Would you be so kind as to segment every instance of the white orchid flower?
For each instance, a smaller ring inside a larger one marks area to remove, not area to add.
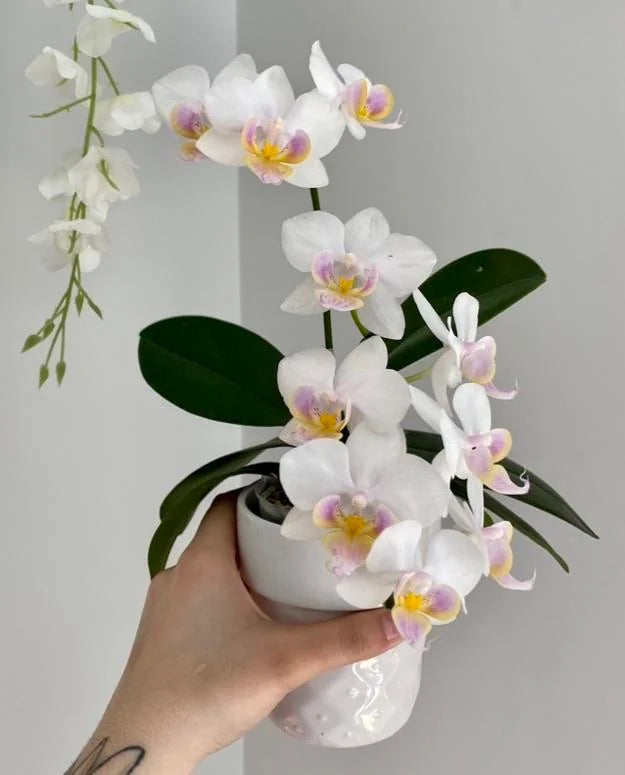
[[[380,84],[373,85],[361,70],[349,64],[343,64],[338,66],[338,75],[330,64],[318,41],[313,44],[310,59],[310,71],[314,82],[320,94],[326,98],[340,113],[350,133],[357,139],[363,139],[366,134],[366,126],[385,129],[397,129],[402,126],[400,113],[397,120],[392,122],[383,122],[392,113],[394,106],[394,95],[387,86]]]
[[[453,332],[450,318],[446,327],[432,306],[421,291],[417,289],[413,294],[416,305],[424,321],[430,330],[445,346],[445,350],[435,363],[432,372],[433,391],[438,402],[445,408],[449,408],[447,389],[456,387],[464,380],[482,385],[488,394],[493,398],[508,400],[513,399],[518,393],[518,388],[508,391],[499,390],[493,383],[496,370],[496,343],[494,337],[488,336],[477,339],[479,301],[468,293],[462,293],[457,296],[453,305],[453,320],[457,334]]]
[[[321,160],[336,147],[345,128],[340,118],[325,99],[313,92],[305,94],[295,100],[293,90],[283,69],[277,65],[264,71],[253,80],[239,76],[222,83],[214,84],[206,100],[206,108],[211,128],[197,142],[198,150],[220,164],[248,167],[264,183],[277,185],[285,181],[300,187],[320,187],[328,184],[327,172]]]
[[[196,147],[196,143],[211,127],[206,111],[206,101],[211,84],[207,71],[201,67],[192,65],[180,68],[168,74],[155,83],[152,90],[158,111],[173,131],[184,139],[179,154],[184,161],[196,161],[208,158]],[[214,79],[213,86],[217,87],[237,78],[252,81],[258,76],[253,58],[247,54],[239,54]]]
[[[74,149],[65,154],[59,164],[54,168],[50,174],[41,180],[38,187],[41,194],[46,199],[51,200],[60,196],[72,196],[74,192],[72,185],[69,179],[69,171],[79,162],[82,157],[82,150]]]
[[[110,204],[118,201],[124,201],[138,194],[140,190],[139,182],[134,171],[136,167],[128,153],[122,149],[92,146],[87,154],[69,170],[68,177],[71,189],[75,192],[80,200],[91,209],[95,218],[105,219]]]
[[[388,526],[375,541],[367,557],[365,565],[338,583],[337,592],[349,603],[359,608],[372,608],[380,605],[394,593],[393,619],[398,630],[411,645],[422,649],[432,625],[445,624],[456,619],[464,603],[464,599],[475,587],[482,576],[484,563],[482,551],[470,538],[459,531],[447,529],[439,530],[425,540],[422,526],[417,522],[410,520]]]
[[[95,126],[104,134],[111,136],[120,136],[126,131],[142,130],[151,135],[160,129],[161,121],[156,111],[154,100],[150,92],[137,92],[126,94],[118,95],[110,99],[101,100],[96,103],[94,122]]]
[[[328,568],[339,577],[348,576],[364,563],[376,538],[391,525],[400,520],[416,520],[425,527],[434,523],[447,511],[448,489],[443,480],[425,460],[406,453],[405,437],[400,427],[387,434],[376,434],[362,422],[353,432],[345,444],[333,439],[315,439],[286,453],[280,462],[280,480],[287,496],[294,505],[282,526],[282,535],[297,540],[321,540],[331,554]]]
[[[56,270],[66,267],[76,253],[79,257],[79,265],[82,272],[91,272],[100,264],[101,254],[108,248],[108,240],[101,225],[90,219],[75,219],[73,220],[58,220],[45,229],[30,237],[29,242],[44,248],[43,261],[49,270]]]
[[[278,387],[293,417],[279,435],[282,440],[293,445],[298,445],[316,438],[340,439],[347,424],[353,430],[359,421],[364,421],[376,432],[390,432],[402,421],[410,404],[410,395],[407,384],[398,372],[386,368],[388,357],[386,346],[380,337],[370,337],[357,346],[345,359],[337,371],[335,356],[327,349],[306,350],[284,358],[278,366]]]
[[[295,268],[310,275],[282,304],[281,310],[298,314],[315,314],[330,309],[341,311],[357,311],[363,325],[371,332],[388,338],[399,339],[404,334],[405,322],[400,301],[415,290],[430,274],[437,259],[431,249],[415,237],[390,232],[389,224],[381,212],[373,207],[355,214],[345,225],[335,216],[323,211],[305,213],[284,221],[282,232],[282,246],[289,263]]]
[[[76,99],[83,99],[89,91],[89,78],[85,69],[80,65],[62,52],[50,47],[45,47],[39,55],[30,63],[25,72],[26,77],[34,84],[38,86],[55,86],[64,81],[74,81]]]
[[[82,20],[78,27],[76,38],[76,42],[80,51],[88,56],[93,58],[102,56],[110,50],[113,39],[122,33],[134,30],[138,30],[148,42],[156,43],[153,28],[143,19],[126,11],[92,4],[87,4],[85,8],[87,14]]]
[[[529,491],[529,481],[524,480],[522,485],[515,484],[504,467],[499,464],[509,453],[512,445],[512,436],[507,429],[491,428],[491,411],[487,393],[482,386],[472,383],[465,383],[456,389],[453,400],[453,407],[462,424],[462,430],[453,422],[445,411],[427,394],[416,388],[410,387],[412,403],[419,416],[431,427],[442,436],[450,476],[466,479],[471,502],[475,502],[483,485],[498,493],[510,495],[522,495]]]
[[[481,488],[476,492],[471,493],[469,504],[460,501],[452,495],[450,499],[449,513],[460,529],[469,534],[473,539],[482,552],[484,559],[484,575],[490,577],[502,587],[509,590],[524,591],[529,591],[533,589],[536,577],[536,572],[528,580],[519,580],[511,575],[514,558],[511,546],[514,530],[510,522],[506,521],[500,521],[484,527],[484,507],[483,492]]]

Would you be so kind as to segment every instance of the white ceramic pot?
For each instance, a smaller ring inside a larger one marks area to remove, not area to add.
[[[292,692],[275,708],[270,717],[275,724],[286,733],[305,742],[330,747],[354,747],[378,742],[396,733],[407,721],[417,698],[421,674],[420,658],[407,644],[402,644],[383,655],[326,673]],[[352,610],[335,592],[336,579],[326,568],[327,554],[319,542],[300,542],[283,538],[278,525],[262,519],[254,512],[255,497],[251,488],[243,491],[238,499],[237,519],[239,548],[243,577],[262,609],[273,619],[284,622],[307,622],[322,621]]]

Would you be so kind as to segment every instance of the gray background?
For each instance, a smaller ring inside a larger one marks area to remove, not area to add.
[[[369,204],[382,208],[396,230],[419,235],[434,248],[443,263],[476,248],[511,246],[539,259],[551,282],[489,327],[499,341],[499,380],[504,386],[519,378],[523,392],[515,404],[497,406],[497,420],[515,433],[514,455],[563,490],[603,537],[598,544],[538,513],[530,516],[573,565],[568,577],[540,550],[517,539],[517,575],[538,571],[536,593],[516,596],[487,583],[470,599],[470,614],[442,632],[427,658],[421,695],[409,726],[391,741],[360,751],[334,752],[304,747],[263,725],[245,741],[246,773],[401,773],[567,773],[585,775],[621,767],[621,723],[625,693],[622,663],[623,509],[614,492],[622,461],[621,352],[625,177],[625,6],[615,0],[534,0],[344,1],[239,0],[239,48],[255,54],[261,66],[284,63],[298,89],[311,88],[306,66],[309,44],[319,36],[333,62],[351,61],[393,87],[408,123],[400,133],[371,132],[362,144],[348,138],[328,161],[332,184],[322,195],[324,206],[345,218]],[[283,218],[309,208],[306,192],[287,186],[268,190],[244,173],[237,205],[236,174],[214,166],[199,169],[175,163],[172,136],[122,138],[141,166],[142,196],[113,209],[110,224],[113,247],[89,285],[107,317],[104,324],[88,317],[72,327],[67,385],[37,393],[34,383],[37,355],[18,356],[19,344],[64,288],[62,276],[45,274],[23,239],[56,216],[53,207],[37,197],[36,184],[79,126],[68,116],[37,125],[23,116],[51,105],[52,96],[23,84],[22,70],[42,45],[67,43],[70,36],[66,10],[48,11],[37,1],[8,4],[3,25],[2,224],[5,252],[0,271],[0,324],[3,372],[0,464],[3,500],[1,748],[6,770],[31,775],[62,770],[96,723],[126,657],[146,587],[145,552],[163,493],[198,463],[238,446],[237,429],[201,423],[163,403],[142,384],[135,365],[136,332],[153,319],[183,312],[207,313],[233,320],[239,318],[238,221],[244,320],[287,352],[321,341],[321,321],[291,318],[277,308],[299,277],[284,263],[278,233]],[[135,0],[131,9],[145,15],[157,29],[158,49],[125,35],[112,54],[126,89],[141,88],[173,67],[195,61],[215,72],[235,51],[235,4],[209,0],[168,2]],[[207,761],[201,772],[240,773],[240,746]],[[354,342],[344,330],[340,338],[343,349]]]
[[[539,513],[530,516],[572,564],[568,578],[543,551],[517,538],[517,573],[523,577],[537,567],[538,579],[534,594],[507,593],[486,582],[469,600],[469,616],[444,629],[426,657],[421,695],[409,725],[387,743],[356,751],[322,751],[291,742],[267,725],[248,736],[245,747],[246,775],[268,775],[278,770],[302,775],[391,772],[447,775],[553,773],[584,775],[622,769],[621,729],[625,697],[621,593],[625,580],[623,507],[614,490],[623,461],[622,377],[623,267],[625,180],[625,7],[622,2],[574,0],[466,0],[294,3],[290,0],[239,1],[239,48],[253,50],[262,64],[283,63],[300,89],[310,88],[306,65],[308,45],[319,37],[332,61],[357,63],[376,80],[391,84],[406,115],[407,126],[398,133],[371,132],[361,144],[349,138],[328,160],[332,185],[321,194],[324,206],[344,218],[369,205],[379,206],[396,230],[418,235],[433,247],[442,263],[479,248],[501,246],[516,248],[538,259],[551,277],[548,284],[488,328],[499,338],[499,381],[506,386],[518,377],[523,391],[515,403],[496,407],[497,422],[514,430],[514,455],[562,490],[603,536],[597,543]],[[280,250],[278,225],[285,216],[309,209],[306,193],[284,186],[273,196],[266,196],[256,181],[244,175],[240,186],[243,319],[286,351],[321,342],[321,321],[292,318],[275,310],[300,275],[286,266]]]

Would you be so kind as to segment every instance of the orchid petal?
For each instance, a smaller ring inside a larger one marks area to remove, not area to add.
[[[524,495],[530,490],[530,483],[528,479],[524,479],[522,484],[518,485],[513,482],[505,468],[501,465],[494,465],[489,473],[482,481],[492,490],[499,493],[509,495]]]
[[[369,257],[390,236],[390,228],[386,219],[378,209],[371,207],[363,210],[352,217],[345,225],[345,249],[349,252],[354,254],[361,259]]]
[[[216,87],[229,82],[235,78],[242,78],[252,81],[256,79],[257,75],[256,65],[253,58],[249,54],[241,53],[234,58],[231,62],[222,69],[214,79],[213,86]]]
[[[436,261],[436,256],[428,246],[415,237],[398,234],[391,234],[370,257],[378,268],[380,276],[393,295],[397,297],[405,296],[416,290],[431,273]]]
[[[287,259],[292,266],[300,271],[309,272],[315,257],[324,252],[329,252],[341,255],[345,252],[344,245],[344,226],[338,218],[330,213],[323,211],[314,211],[301,214],[288,219],[282,225],[282,247]]]
[[[362,70],[350,64],[340,64],[337,69],[339,73],[347,85],[348,84],[363,79],[367,80],[365,75]]]
[[[374,336],[366,339],[347,355],[338,369],[336,375],[336,385],[338,390],[350,395],[368,379],[369,375],[381,372],[386,369],[388,358],[388,352],[384,341],[379,337]]]
[[[294,93],[285,71],[281,66],[275,65],[261,72],[253,84],[259,101],[260,113],[264,118],[274,119],[286,116],[293,106],[295,101]]]
[[[470,343],[475,341],[477,333],[479,308],[479,301],[468,293],[465,292],[458,295],[455,300],[453,306],[453,316],[456,327],[456,331],[458,336],[461,341]]]
[[[449,331],[442,321],[434,308],[420,290],[416,289],[413,294],[414,301],[423,320],[432,333],[444,344],[448,344],[449,338]]]
[[[283,311],[295,314],[308,315],[321,313],[324,309],[318,300],[315,291],[317,287],[312,277],[308,277],[302,282],[295,289],[282,303],[280,308]]]
[[[315,41],[312,46],[309,64],[311,75],[316,87],[322,95],[331,101],[336,100],[340,95],[345,87],[330,64],[322,49],[319,41]]]
[[[514,389],[506,391],[498,388],[491,382],[484,385],[484,388],[489,396],[494,399],[501,400],[512,400],[518,395],[519,391],[518,384],[516,384]]]
[[[238,135],[230,134],[220,134],[212,129],[203,134],[196,143],[196,148],[207,157],[218,163],[229,166],[243,166],[245,162],[245,153]]]
[[[441,431],[441,423],[442,411],[440,405],[426,393],[420,389],[410,385],[409,389],[412,405],[419,417],[433,430],[439,434]]]
[[[423,529],[420,523],[414,520],[404,520],[385,529],[375,541],[367,558],[366,567],[371,574],[396,574],[411,573],[421,569],[420,543],[423,533]]]
[[[363,422],[351,433],[346,443],[349,453],[351,475],[357,489],[368,491],[375,487],[379,480],[383,477],[390,466],[394,466],[396,461],[405,455],[406,445],[405,436],[399,427],[388,433],[376,433]],[[384,498],[379,496],[378,500],[393,508]]]
[[[467,479],[467,494],[469,503],[477,526],[482,529],[484,522],[484,502],[483,483],[475,476],[469,476]]]
[[[392,610],[392,617],[396,628],[401,635],[411,646],[420,651],[424,649],[427,636],[431,630],[432,625],[428,618],[421,613],[409,611],[403,607],[395,606]]]
[[[262,113],[259,108],[260,98],[255,83],[244,77],[236,77],[225,83],[214,85],[206,97],[205,104],[210,123],[217,132],[226,134],[231,133],[239,133],[248,120]]]
[[[390,339],[401,339],[405,329],[405,322],[403,310],[399,302],[382,282],[378,282],[373,290],[367,298],[359,314],[362,324],[371,332]]]
[[[327,349],[311,349],[296,353],[281,360],[278,366],[277,378],[279,391],[288,406],[299,387],[308,386],[319,392],[334,390],[334,377],[336,366],[335,356]]]
[[[317,158],[310,156],[304,161],[291,167],[291,172],[285,181],[292,185],[303,188],[321,188],[327,186],[329,181],[327,171],[323,163]]]
[[[154,32],[150,25],[141,18],[126,11],[88,4],[85,9],[87,13],[79,25],[76,36],[77,45],[81,52],[91,57],[99,57],[108,52],[111,47],[113,39],[120,34],[137,28],[147,41],[154,43],[155,39]]]
[[[410,396],[407,385],[404,379],[398,372],[387,369],[373,374],[349,394],[353,405],[364,417],[368,425],[376,432],[383,433],[390,431],[402,421],[410,405]]]
[[[352,136],[357,140],[361,140],[365,138],[366,134],[365,126],[362,124],[344,108],[343,115],[346,125],[346,127]]]
[[[440,406],[447,411],[451,411],[450,405],[447,393],[449,388],[456,387],[460,382],[462,378],[457,366],[457,360],[454,352],[450,349],[446,349],[441,356],[437,359],[432,368],[431,378],[434,395],[436,400]]]
[[[460,430],[449,417],[444,410],[440,410],[439,420],[440,424],[440,429],[449,470],[452,477],[457,476],[462,478],[466,478],[466,466],[463,459],[463,452],[465,440],[464,434]]]
[[[491,428],[491,412],[488,397],[483,387],[474,383],[460,385],[455,392],[453,400],[453,407],[459,418],[466,433],[470,436],[486,434]]]
[[[204,68],[192,64],[173,71],[157,81],[152,87],[152,91],[158,111],[164,120],[170,122],[172,111],[180,104],[202,105],[210,85],[209,75]]]
[[[469,537],[456,530],[444,529],[432,536],[428,544],[427,555],[424,569],[434,580],[437,585],[449,586],[453,589],[463,598],[473,590],[482,576],[484,568],[484,558],[481,550]]]
[[[502,587],[508,590],[517,591],[531,591],[534,586],[536,578],[536,570],[530,579],[524,580],[519,580],[510,575],[510,574],[499,577],[494,577],[494,580]]]
[[[284,124],[286,132],[292,132],[299,129],[305,131],[311,140],[313,156],[318,159],[325,157],[338,145],[345,128],[345,124],[338,109],[334,108],[321,94],[314,92],[309,92],[298,97],[285,119]]]
[[[280,480],[287,496],[297,508],[311,511],[322,498],[333,493],[342,493],[354,489],[349,467],[349,458],[346,446],[339,441],[328,439],[316,439],[285,453],[280,462]]]
[[[399,519],[414,519],[426,528],[447,513],[449,494],[448,486],[438,473],[424,460],[414,455],[407,454],[394,461],[386,470],[383,476],[376,484],[373,490],[374,497],[388,506]]]
[[[324,530],[314,524],[311,511],[306,511],[298,509],[294,507],[290,510],[282,524],[280,532],[285,537],[294,540],[300,540],[304,541],[311,540],[320,540],[324,534]]]
[[[337,593],[348,603],[356,608],[367,609],[379,607],[392,593],[397,581],[397,574],[393,573],[383,574],[371,574],[363,567],[359,567],[351,575],[341,579],[336,588]]]
[[[322,539],[324,546],[331,554],[331,558],[327,564],[328,569],[340,578],[348,576],[363,565],[373,542],[372,536],[366,535],[351,536],[340,530],[327,531]]]

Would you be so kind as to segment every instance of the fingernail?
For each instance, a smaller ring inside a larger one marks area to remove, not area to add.
[[[391,643],[401,641],[402,637],[398,631],[393,621],[391,612],[385,611],[382,617],[382,628],[387,641]]]

